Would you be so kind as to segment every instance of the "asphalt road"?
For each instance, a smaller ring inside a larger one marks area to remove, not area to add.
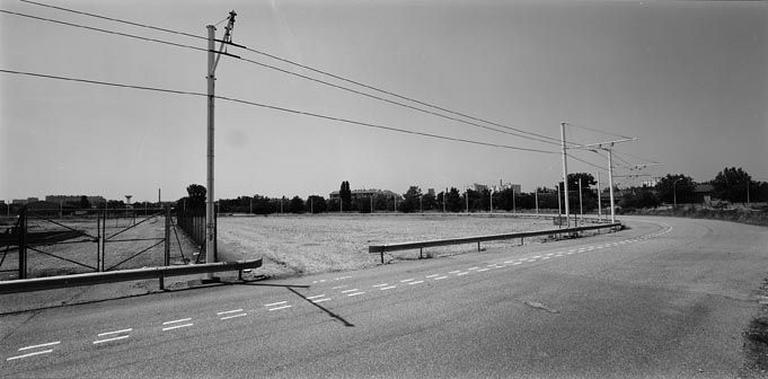
[[[402,262],[364,271],[337,273],[244,285],[228,285],[0,316],[0,377],[536,377],[734,377],[743,364],[741,332],[758,310],[757,290],[766,274],[768,228],[706,220],[629,217],[622,219],[632,228],[618,233],[518,247],[512,242],[507,247],[450,257]],[[309,288],[288,288],[283,285],[309,285]]]

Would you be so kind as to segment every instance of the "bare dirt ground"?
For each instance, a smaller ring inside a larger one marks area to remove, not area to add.
[[[367,252],[370,244],[388,243],[526,231],[554,228],[551,220],[498,216],[490,217],[434,214],[418,215],[331,215],[231,217],[222,217],[218,219],[219,259],[234,260],[264,258],[264,266],[257,271],[268,277],[277,277],[334,271],[341,271],[371,267],[380,263],[380,255]],[[462,253],[477,249],[474,244],[425,249],[424,254],[430,257]],[[389,261],[418,258],[418,250],[386,254],[385,259]],[[482,245],[489,248],[519,243],[520,240],[488,243]]]

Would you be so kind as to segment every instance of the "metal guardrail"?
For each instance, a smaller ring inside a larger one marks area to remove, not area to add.
[[[234,262],[222,262],[177,266],[164,266],[104,272],[57,276],[38,278],[0,281],[0,294],[27,292],[90,285],[147,279],[159,279],[161,289],[165,288],[162,280],[166,277],[228,271],[239,271],[261,267],[262,259],[255,260]]]
[[[552,229],[537,231],[503,234],[479,236],[432,240],[374,245],[369,245],[369,253],[381,253],[381,263],[384,264],[384,253],[394,251],[419,249],[420,257],[422,257],[422,248],[474,243],[476,243],[480,252],[480,243],[490,241],[521,238],[521,242],[524,238],[530,237],[573,233],[591,230],[596,230],[608,228],[613,229],[620,229],[624,226],[619,222],[616,223],[595,225],[570,228]]]

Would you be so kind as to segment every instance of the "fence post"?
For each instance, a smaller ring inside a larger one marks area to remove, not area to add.
[[[27,213],[26,207],[22,207],[19,214],[19,242],[19,279],[27,279],[27,257],[26,244],[27,222]]]

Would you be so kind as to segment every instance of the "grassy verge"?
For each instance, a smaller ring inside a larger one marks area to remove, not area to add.
[[[666,208],[661,208],[627,209],[622,212],[624,214],[646,215],[680,217],[711,219],[730,221],[748,224],[757,225],[768,226],[768,209],[764,208],[760,209],[738,208],[740,209],[714,209],[686,206],[681,206],[676,209]]]
[[[752,378],[764,378],[768,376],[768,279],[765,279],[759,291],[763,299],[759,313],[750,323],[743,333],[745,361],[743,368],[739,371],[739,377]]]

